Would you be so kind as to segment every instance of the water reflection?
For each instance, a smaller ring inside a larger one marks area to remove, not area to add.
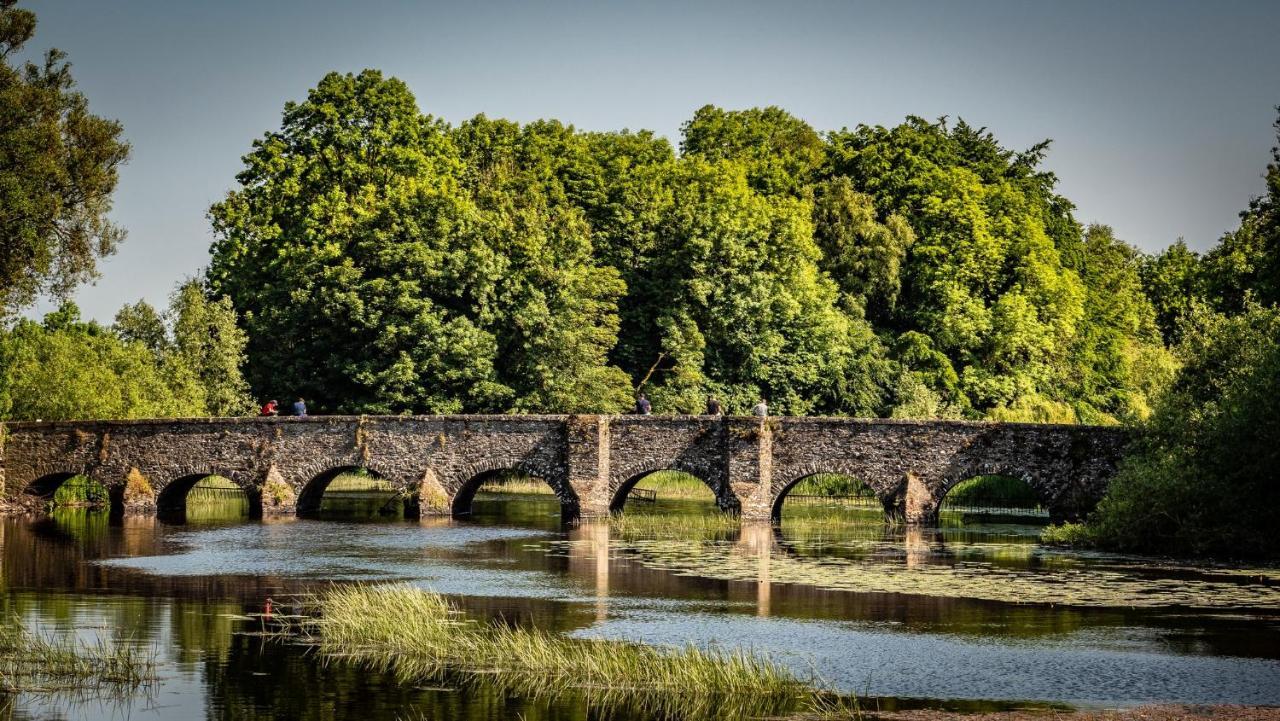
[[[210,526],[165,524],[144,516],[121,517],[79,508],[0,523],[4,611],[48,628],[99,632],[158,646],[176,671],[166,680],[159,718],[347,718],[346,703],[362,708],[360,719],[427,718],[582,718],[583,707],[570,700],[534,703],[492,694],[406,688],[384,676],[335,665],[321,666],[299,649],[233,633],[256,630],[242,615],[260,610],[264,600],[310,593],[336,580],[403,580],[453,595],[471,615],[582,635],[767,648],[803,672],[815,668],[847,689],[916,696],[1121,700],[1280,701],[1280,605],[1274,569],[1242,571],[1041,548],[1033,525],[989,524],[923,529],[886,525],[880,515],[788,511],[781,528],[755,523],[697,538],[646,538],[617,534],[607,520],[562,527],[558,500],[547,494],[478,494],[472,519],[397,520],[378,524],[282,519]],[[1030,603],[1042,589],[1100,585],[1122,603]],[[95,719],[94,713],[49,709],[24,700],[24,712]],[[1218,602],[1219,611],[1180,603],[1189,594]],[[662,513],[684,514],[679,501],[670,501]],[[996,599],[990,590],[1032,592]],[[355,703],[377,693],[378,702]]]

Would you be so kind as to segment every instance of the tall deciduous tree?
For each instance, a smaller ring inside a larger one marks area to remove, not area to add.
[[[478,120],[457,131],[422,113],[402,82],[369,70],[357,75],[328,74],[303,102],[287,104],[281,129],[256,142],[239,177],[242,187],[210,210],[218,237],[208,278],[214,294],[228,294],[250,333],[250,382],[259,393],[301,393],[322,410],[374,412],[436,412],[530,410],[618,410],[629,389],[623,373],[604,364],[616,323],[616,300],[622,290],[614,272],[594,266],[589,233],[579,210],[564,202],[545,181],[540,145],[556,131],[522,133],[517,126]]]
[[[128,159],[129,146],[121,140],[121,125],[89,113],[87,98],[77,91],[64,53],[49,49],[41,63],[14,64],[13,57],[35,34],[35,14],[15,7],[15,0],[0,0],[0,146],[4,159],[0,164],[0,265],[0,320],[32,302],[42,292],[64,298],[75,285],[95,277],[97,259],[112,253],[125,233],[108,220],[118,167]]]
[[[1280,305],[1280,119],[1276,119],[1277,145],[1270,150],[1272,157],[1265,174],[1266,193],[1252,201],[1247,209],[1241,213],[1241,224],[1237,229],[1225,235],[1217,246],[1206,255],[1201,268],[1206,295],[1219,310],[1231,313],[1241,312],[1250,302],[1272,305]]]

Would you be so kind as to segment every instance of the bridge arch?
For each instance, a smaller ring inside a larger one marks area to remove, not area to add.
[[[784,503],[793,490],[815,477],[828,475],[845,477],[854,481],[855,485],[860,486],[871,492],[886,516],[893,516],[902,483],[892,485],[882,484],[876,485],[855,474],[841,470],[830,470],[825,466],[813,466],[783,485],[774,493],[771,507],[770,520],[774,523],[781,523]]]
[[[178,475],[163,485],[156,496],[156,510],[158,515],[175,517],[187,510],[188,496],[193,488],[203,480],[212,477],[224,478],[232,482],[245,496],[249,503],[249,517],[258,517],[262,514],[260,489],[244,478],[243,474],[232,471],[187,468],[177,471]]]
[[[66,470],[42,470],[37,477],[25,485],[23,489],[24,494],[45,500],[51,500],[64,482],[78,475],[84,475],[78,472]]]
[[[707,478],[707,474],[701,469],[678,463],[673,464],[649,464],[628,468],[615,474],[610,484],[609,505],[609,513],[617,513],[623,510],[629,495],[636,485],[653,474],[664,471],[673,471],[685,474],[696,478],[708,487],[714,498],[717,506],[721,511],[735,513],[740,511],[740,502],[725,483],[717,483]]]
[[[366,474],[376,480],[386,482],[400,495],[404,502],[412,503],[417,494],[407,493],[409,489],[396,482],[393,477],[386,474],[375,465],[350,463],[331,466],[313,475],[305,482],[297,496],[294,510],[298,516],[315,517],[319,516],[324,495],[332,482],[340,476],[348,474]]]
[[[1056,516],[1060,506],[1055,495],[1055,485],[1052,478],[1046,478],[1043,474],[1029,470],[1031,464],[1022,462],[1018,459],[981,457],[959,460],[947,468],[940,481],[932,490],[933,511],[931,520],[936,523],[938,514],[946,498],[957,485],[978,477],[987,476],[998,476],[1016,479],[1026,485],[1041,501],[1051,516]]]
[[[560,502],[562,520],[567,522],[577,519],[580,513],[580,502],[577,495],[562,474],[538,464],[510,458],[487,458],[480,461],[464,465],[462,470],[455,477],[459,479],[453,492],[450,510],[454,517],[471,515],[475,496],[482,486],[506,473],[520,473],[540,480],[548,485]]]
[[[957,488],[977,479],[992,479],[993,483],[1000,484],[1002,479],[1013,481],[1012,488],[1005,489],[1005,493],[994,494],[1015,493],[1018,497],[1013,499],[989,500],[966,504],[973,508],[984,508],[984,510],[968,510],[968,514],[989,515],[1019,515],[1013,503],[1034,498],[1043,509],[1052,516],[1056,507],[1047,491],[1051,490],[1051,484],[1045,483],[1037,474],[1019,469],[1016,464],[988,462],[965,465],[964,469],[948,473],[937,487],[934,494],[935,507],[933,515],[935,520],[945,510],[957,510],[952,502],[952,494]],[[982,489],[974,489],[981,496],[990,496],[992,492],[982,493]],[[1001,513],[1001,509],[1009,510],[1007,514]]]
[[[775,479],[771,487],[770,517],[776,523],[781,519],[783,507],[786,497],[796,486],[815,476],[828,474],[850,477],[871,490],[880,502],[886,515],[894,516],[901,497],[905,495],[907,480],[905,476],[891,476],[856,459],[833,458],[798,465],[781,478]]]

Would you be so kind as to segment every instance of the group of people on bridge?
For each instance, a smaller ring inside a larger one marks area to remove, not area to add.
[[[703,415],[716,416],[724,415],[724,408],[720,401],[713,395],[708,395]],[[652,405],[643,392],[637,394],[634,413],[640,415],[652,415]],[[752,415],[759,417],[768,417],[768,405],[766,399],[762,397],[752,409]]]
[[[276,416],[280,415],[279,402],[273,399],[264,404],[260,410],[259,415],[265,417]],[[298,397],[292,405],[292,415],[299,417],[307,417],[307,412],[306,405],[303,398]]]

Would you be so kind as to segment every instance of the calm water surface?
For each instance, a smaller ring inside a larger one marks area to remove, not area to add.
[[[141,644],[157,652],[163,680],[152,690],[124,700],[23,695],[2,700],[8,718],[297,719],[579,719],[588,717],[578,700],[530,701],[494,693],[405,686],[381,674],[320,661],[301,647],[253,635],[261,622],[246,618],[271,597],[284,611],[298,597],[335,582],[396,580],[452,595],[469,613],[586,637],[757,649],[839,691],[877,697],[880,704],[964,705],[973,701],[1119,706],[1150,702],[1280,704],[1280,570],[1225,567],[1047,549],[1036,543],[1037,526],[949,521],[950,527],[926,531],[887,527],[874,515],[847,514],[835,521],[827,510],[796,507],[780,529],[753,526],[699,537],[660,538],[617,534],[604,522],[561,528],[556,502],[547,496],[478,496],[475,519],[363,522],[297,519],[214,523],[193,514],[185,525],[81,511],[2,521],[3,611],[35,627]],[[698,505],[667,502],[658,513],[707,513]]]

